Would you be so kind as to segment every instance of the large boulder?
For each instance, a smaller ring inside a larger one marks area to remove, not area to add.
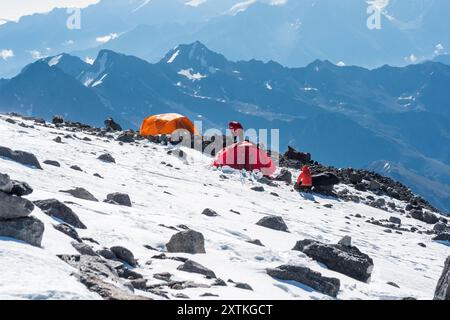
[[[112,193],[107,195],[107,199],[104,202],[116,205],[126,206],[128,207],[132,207],[131,199],[130,199],[129,195],[122,193]]]
[[[202,234],[198,232],[191,230],[187,230],[185,231],[179,232],[173,235],[170,240],[166,245],[168,252],[184,253],[195,254],[199,254],[206,253],[204,243],[204,238]]]
[[[23,241],[33,246],[40,247],[41,245],[44,229],[44,224],[39,220],[33,217],[26,217],[9,220],[4,220],[0,221],[0,236],[4,237],[8,237]]]
[[[134,267],[136,267],[138,263],[137,262],[132,252],[128,249],[124,247],[120,246],[113,246],[115,247],[111,247],[110,249],[118,259],[123,261]]]
[[[312,176],[312,180],[314,188],[315,187],[324,187],[333,186],[339,184],[340,181],[338,177],[334,174],[330,172],[323,172],[325,173],[316,174]]]
[[[203,266],[198,263],[191,260],[187,260],[187,261],[178,267],[177,270],[193,273],[196,273],[204,275],[207,277],[212,278],[216,278],[216,277],[215,273],[211,270]]]
[[[256,224],[260,226],[279,231],[287,232],[288,228],[282,217],[278,216],[266,216],[257,222]]]
[[[374,265],[373,260],[367,255],[363,253],[356,247],[339,244],[334,245],[326,244],[316,241],[306,239],[308,240],[298,241],[293,249],[300,251],[315,260],[327,266],[331,270],[339,272],[357,280],[365,282],[369,282]]]
[[[430,212],[421,210],[422,209],[415,209],[411,211],[410,214],[413,218],[424,222],[428,224],[436,224],[439,220],[439,218],[434,214]]]
[[[450,255],[446,260],[442,274],[438,282],[435,293],[434,299],[437,300],[450,300]]]
[[[28,152],[22,151],[14,151],[6,147],[4,147],[0,146],[0,157],[2,157],[6,158],[23,165],[33,167],[37,169],[42,169],[42,168],[38,160],[34,154]]]
[[[283,265],[276,268],[271,269],[267,269],[267,273],[272,277],[278,279],[288,281],[295,281],[308,286],[324,294],[334,297],[336,297],[339,291],[340,287],[340,280],[336,278],[331,278],[322,276],[319,272],[314,271],[306,267],[301,266]]]
[[[33,191],[33,189],[27,183],[19,181],[13,180],[11,181],[13,185],[10,194],[15,195],[20,197],[28,195],[32,193]]]
[[[9,195],[3,192],[0,192],[0,221],[3,220],[13,219],[27,217],[33,211],[34,207],[33,203],[26,199],[13,195]]]
[[[83,188],[78,187],[73,189],[67,190],[60,190],[60,192],[69,194],[74,197],[80,199],[90,201],[98,202],[98,198],[97,200],[90,192]]]
[[[82,229],[86,229],[86,226],[82,223],[77,214],[72,211],[73,210],[61,202],[55,199],[48,199],[46,200],[34,201],[34,204],[42,210],[46,214],[54,218],[61,220],[70,225],[76,228]]]

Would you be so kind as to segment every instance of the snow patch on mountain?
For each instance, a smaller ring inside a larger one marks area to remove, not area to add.
[[[187,78],[192,81],[198,81],[203,79],[207,77],[206,75],[203,75],[198,72],[194,73],[194,71],[191,67],[190,69],[184,69],[179,71],[178,74],[183,76]]]
[[[180,52],[180,50],[177,50],[170,58],[167,62],[169,64],[173,63],[179,54]]]

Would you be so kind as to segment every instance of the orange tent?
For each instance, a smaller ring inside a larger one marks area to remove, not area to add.
[[[240,170],[244,169],[248,171],[259,170],[266,176],[270,176],[275,172],[276,168],[272,160],[267,153],[252,143],[247,141],[243,141],[229,146],[220,151],[217,155],[213,165],[216,167],[227,166]]]
[[[179,114],[172,113],[168,114],[154,115],[144,119],[140,129],[140,135],[145,136],[157,135],[164,134],[171,134],[178,129],[184,129],[195,135],[199,134],[198,130],[195,127],[191,120],[184,116]]]

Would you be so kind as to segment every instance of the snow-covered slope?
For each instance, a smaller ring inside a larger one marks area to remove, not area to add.
[[[0,145],[34,153],[45,170],[36,170],[0,157],[0,172],[8,174],[13,179],[28,182],[35,191],[26,198],[34,201],[55,198],[69,205],[86,226],[87,230],[77,230],[81,237],[95,239],[99,244],[86,241],[96,249],[120,245],[132,250],[140,265],[134,269],[148,279],[147,285],[162,282],[153,278],[154,273],[170,272],[177,281],[190,280],[207,286],[177,290],[165,287],[168,297],[174,299],[176,294],[182,293],[191,298],[212,298],[200,296],[210,292],[220,299],[331,299],[296,282],[279,281],[267,275],[266,269],[285,264],[304,265],[327,276],[340,279],[341,283],[338,299],[397,299],[408,297],[431,299],[442,270],[443,264],[450,251],[448,246],[431,240],[431,235],[407,232],[401,234],[385,232],[385,228],[365,222],[369,218],[386,219],[395,216],[402,219],[403,227],[415,226],[420,230],[429,230],[430,226],[395,212],[388,212],[361,204],[294,192],[291,187],[279,183],[278,187],[264,186],[265,192],[258,192],[251,190],[258,182],[237,172],[211,169],[211,159],[193,150],[184,150],[187,155],[185,160],[167,154],[169,147],[144,140],[120,145],[116,140],[34,124],[17,118],[17,123],[33,124],[34,128],[27,128],[5,122],[6,116],[0,116]],[[55,256],[77,253],[71,244],[73,240],[52,227],[60,223],[46,215],[36,207],[32,214],[46,224],[41,249],[7,238],[0,238],[0,298],[13,299],[100,299],[76,279],[77,271]],[[373,259],[374,267],[371,282],[364,283],[327,269],[301,252],[292,250],[297,240],[312,239],[328,243],[336,243],[345,235],[351,236],[354,245]],[[165,245],[177,230],[181,231],[180,224],[204,234],[206,254],[167,254]],[[254,291],[237,288],[233,285],[209,287],[213,281],[200,275],[176,270],[182,262],[151,258],[163,251],[169,257],[187,257],[214,271],[218,278],[250,284]],[[290,232],[281,232],[258,226],[255,222],[268,215],[282,216]],[[129,208],[101,202],[108,193],[122,192],[130,195],[133,206]],[[60,192],[75,187],[83,187],[92,193],[100,202],[84,201]],[[116,164],[102,162],[96,158],[106,152],[110,153],[116,160]],[[205,208],[213,208],[220,216],[210,217],[201,214]],[[135,294],[158,299],[163,297],[136,289]],[[61,168],[43,164],[46,159],[60,162]],[[246,241],[259,238],[264,248]],[[406,204],[387,198],[402,209]],[[69,168],[76,164],[84,171],[76,171]],[[57,143],[52,140],[59,135],[64,143]],[[159,251],[147,249],[144,245],[151,246]],[[399,288],[392,286],[388,282],[395,282]],[[69,133],[75,138],[64,138]],[[92,141],[81,140],[88,136]],[[104,179],[93,176],[99,173]]]

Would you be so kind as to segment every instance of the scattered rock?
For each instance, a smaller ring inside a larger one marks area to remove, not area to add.
[[[76,198],[84,200],[98,202],[98,198],[97,200],[90,192],[83,188],[77,187],[78,188],[67,190],[60,190],[60,192],[69,194]]]
[[[8,193],[9,194],[12,190],[13,186],[12,182],[7,174],[1,174],[0,172],[0,192]]]
[[[206,253],[204,245],[204,238],[202,234],[198,232],[191,230],[187,230],[174,234],[166,245],[168,252],[177,252],[184,253],[197,254]]]
[[[247,240],[247,242],[258,246],[264,247],[264,246],[260,240],[256,239],[252,240]]]
[[[178,267],[177,270],[193,273],[196,273],[204,275],[207,277],[212,278],[216,278],[216,277],[215,273],[211,270],[191,260],[187,260],[186,262]]]
[[[400,218],[392,216],[389,219],[390,222],[393,223],[400,225],[401,225],[402,222]]]
[[[345,236],[337,243],[341,246],[348,247],[352,247],[352,238],[349,236]]]
[[[64,118],[61,116],[55,115],[54,117],[53,115],[52,122],[53,124],[58,125],[63,124],[64,122]]]
[[[147,285],[147,280],[143,279],[134,279],[136,280],[131,280],[130,282],[134,289],[139,290],[145,290]]]
[[[86,229],[86,226],[82,223],[77,214],[74,213],[71,208],[70,208],[56,199],[50,199],[46,200],[34,201],[34,204],[42,210],[46,214],[54,218],[61,220],[70,225],[76,228],[82,229]]]
[[[10,194],[15,195],[20,197],[29,195],[30,194],[34,191],[33,190],[27,183],[14,180],[12,180],[13,187],[10,193]]]
[[[258,192],[263,192],[265,191],[264,187],[260,186],[254,186],[256,187],[252,187],[251,190]]]
[[[115,254],[109,249],[107,248],[103,248],[103,249],[96,251],[96,253],[106,259],[111,260],[116,260],[117,258]]]
[[[445,233],[441,233],[432,239],[435,241],[449,241],[450,243],[450,233],[443,232]]]
[[[412,218],[422,221],[428,224],[434,224],[438,222],[439,221],[438,217],[434,214],[427,211],[417,210],[419,209],[415,209],[410,211]]]
[[[9,159],[15,162],[17,162],[23,165],[33,167],[37,169],[41,169],[42,171],[42,168],[39,162],[34,154],[28,152],[22,151],[14,151],[8,148],[0,146],[0,157],[8,158]]]
[[[13,195],[9,195],[5,193],[0,191],[0,221],[5,220],[11,219],[22,218],[26,217],[31,214],[35,206],[29,200]]]
[[[336,278],[330,278],[322,276],[319,272],[314,271],[306,267],[300,266],[283,265],[273,269],[267,269],[268,275],[277,279],[288,281],[295,281],[301,283],[310,287],[324,294],[328,295],[332,297],[337,297],[338,293],[340,289],[340,280]]]
[[[101,155],[96,159],[98,159],[104,162],[109,163],[116,163],[115,159],[108,153],[106,153]]]
[[[242,283],[238,282],[240,283],[235,283],[235,287],[241,289],[253,291],[253,289],[249,284],[245,283]]]
[[[446,260],[445,262],[443,271],[441,276],[439,280],[435,291],[434,300],[450,300],[450,255]]]
[[[137,266],[137,262],[132,252],[126,248],[119,246],[113,246],[115,247],[111,247],[110,249],[118,259],[123,261],[127,263],[133,267],[135,267]]]
[[[315,260],[326,265],[329,269],[346,275],[360,281],[366,282],[370,279],[374,264],[372,259],[367,255],[361,252],[354,246],[349,247],[338,244],[336,245],[325,244],[314,240],[304,240],[302,241],[298,241],[293,250],[301,251]]]
[[[57,161],[49,160],[45,160],[43,163],[47,165],[58,167],[61,167],[60,163]]]
[[[127,133],[123,133],[118,136],[117,141],[124,143],[131,143],[135,142],[135,140],[131,134]]]
[[[59,136],[58,136],[54,139],[52,140],[57,143],[62,143],[62,138]]]
[[[19,240],[23,241],[33,246],[40,247],[41,245],[44,229],[44,224],[39,220],[33,217],[24,217],[10,220],[6,220],[0,221],[0,236],[13,238]]]
[[[107,195],[107,199],[103,202],[106,202],[112,204],[130,207],[132,207],[131,199],[130,199],[129,195],[122,193],[113,193]]]
[[[292,173],[288,170],[284,168],[282,168],[280,173],[276,176],[275,180],[278,181],[283,181],[287,183],[287,184],[291,184],[292,182]]]
[[[284,221],[282,217],[278,216],[266,216],[257,222],[256,224],[260,226],[279,231],[287,232],[288,228]]]
[[[210,217],[215,217],[219,216],[214,210],[207,208],[208,209],[204,209],[202,213],[202,214],[207,216]]]
[[[439,222],[434,225],[433,230],[438,233],[444,232],[447,228],[446,224],[442,222]]]
[[[424,248],[426,248],[426,245],[423,243],[418,243],[418,245]]]
[[[81,171],[83,171],[79,166],[75,165],[71,166],[70,169],[77,171],[83,172]]]
[[[400,288],[400,286],[393,282],[387,282],[388,285],[398,288]]]
[[[65,234],[78,242],[82,242],[82,241],[77,232],[74,228],[67,224],[63,223],[55,226],[53,227],[57,230]]]
[[[92,247],[84,243],[76,242],[71,242],[72,246],[82,255],[95,256],[97,256]]]
[[[171,274],[167,272],[162,272],[164,273],[158,273],[153,275],[154,278],[158,280],[169,282],[172,277],[172,274]]]
[[[217,279],[216,279],[212,285],[213,286],[227,286],[226,282],[223,280],[219,278]]]

